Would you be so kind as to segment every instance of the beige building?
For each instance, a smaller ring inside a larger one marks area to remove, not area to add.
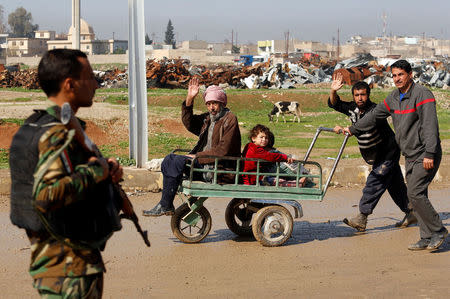
[[[56,34],[55,31],[47,30],[37,30],[39,31],[35,31],[35,38],[40,39],[38,38],[42,39],[53,40],[56,38]]]
[[[55,38],[55,31],[47,30],[39,30],[35,32],[35,37],[33,38],[20,37],[14,38],[7,38],[7,56],[17,56],[21,57],[34,56],[40,56],[47,51],[47,41],[51,40]]]
[[[80,50],[84,52],[89,55],[100,54],[111,54],[119,52],[126,52],[128,48],[128,42],[123,40],[99,40],[95,39],[95,34],[93,29],[85,20],[81,19],[80,22]],[[72,40],[75,28],[71,26],[67,35],[67,39],[63,40],[51,40],[47,42],[47,49],[49,50],[61,48],[72,49]]]
[[[47,40],[40,38],[28,38],[22,37],[24,38],[8,38],[7,45],[7,56],[39,56],[44,54],[47,50]]]
[[[280,53],[286,53],[286,50],[289,52],[294,52],[295,50],[294,43],[295,45],[296,40],[290,39],[288,43],[288,49],[286,49],[286,40],[272,40],[258,41],[257,43],[258,51],[258,55],[268,55]]]

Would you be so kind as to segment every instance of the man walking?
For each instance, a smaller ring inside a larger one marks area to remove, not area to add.
[[[408,186],[408,196],[418,220],[420,231],[420,240],[408,246],[408,250],[436,250],[442,245],[448,232],[428,198],[428,187],[436,174],[441,161],[442,153],[436,109],[436,103],[433,93],[427,88],[412,81],[412,67],[406,60],[398,60],[391,67],[392,77],[397,88],[382,102],[363,118],[349,128],[345,128],[346,132],[358,136],[375,127],[378,121],[391,116],[395,131],[395,138],[406,160],[406,179]]]
[[[343,220],[346,224],[360,231],[364,231],[366,227],[368,215],[372,213],[383,193],[387,190],[395,203],[405,214],[403,220],[394,224],[398,227],[406,227],[417,222],[416,218],[408,206],[407,190],[399,164],[400,151],[395,141],[395,137],[393,132],[385,119],[377,122],[375,126],[357,136],[358,145],[362,156],[367,163],[373,167],[368,176],[359,205],[360,214],[352,218]],[[342,101],[336,92],[343,86],[343,81],[342,74],[337,73],[331,85],[330,96],[328,102],[329,107],[348,116],[353,124],[363,117],[377,105],[370,100],[370,87],[366,82],[362,81],[355,83],[352,88],[353,102],[348,102]],[[343,128],[337,125],[333,130],[338,134],[343,132]]]

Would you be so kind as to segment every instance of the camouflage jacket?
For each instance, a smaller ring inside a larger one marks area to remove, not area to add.
[[[100,181],[103,173],[102,167],[96,164],[87,164],[88,156],[76,141],[72,141],[44,173],[43,177],[37,182],[37,187],[34,195],[37,209],[43,213],[61,208],[83,199],[84,191]],[[37,234],[27,231],[31,244],[31,263],[29,271],[33,279],[41,279],[59,277],[75,277],[104,272],[105,269],[99,249],[75,249],[57,240],[48,234]],[[53,126],[41,136],[38,147],[39,153],[39,160],[35,171],[41,167],[54,152],[63,146],[68,137],[68,131],[62,124]],[[48,113],[59,119],[59,106],[53,106],[47,109]],[[71,241],[66,238],[67,243]],[[82,215],[79,220],[82,221]]]

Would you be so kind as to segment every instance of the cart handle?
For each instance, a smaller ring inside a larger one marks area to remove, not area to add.
[[[329,176],[327,180],[323,189],[323,196],[325,196],[325,194],[328,188],[330,182],[333,176],[341,157],[347,142],[349,135],[347,132],[344,132],[344,139],[342,143],[339,151],[335,160]],[[335,133],[333,128],[322,127],[318,127],[315,135],[306,154],[305,155],[304,161],[307,161],[312,150],[319,135],[321,131],[331,132]]]

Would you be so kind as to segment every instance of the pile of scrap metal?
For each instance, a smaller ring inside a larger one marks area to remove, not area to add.
[[[342,73],[345,84],[351,85],[360,80],[364,80],[373,87],[390,87],[394,86],[390,71],[390,67],[396,60],[388,58],[377,59],[369,54],[361,54],[350,59],[344,60],[338,63],[322,61],[300,60],[295,63],[289,62],[282,64],[270,65],[269,61],[251,66],[221,65],[208,66],[202,65],[191,65],[189,60],[183,59],[177,59],[147,60],[146,65],[146,79],[148,88],[187,88],[190,78],[197,76],[201,85],[209,86],[214,84],[227,88],[246,88],[253,89],[262,88],[279,89],[294,88],[304,84],[315,84],[325,82],[331,82],[334,73]],[[408,59],[412,64],[415,81],[430,86],[448,89],[450,84],[450,64],[446,61],[429,61]],[[6,67],[6,69],[0,72],[0,87],[21,87],[29,89],[35,89],[39,88],[37,81],[36,70],[22,70]],[[126,88],[128,84],[128,71],[115,69],[107,71],[93,71],[101,88]]]
[[[116,68],[117,69],[105,71],[98,71],[94,70],[94,74],[98,83],[101,88],[127,88],[128,86],[128,74],[125,70],[120,70]]]
[[[7,88],[16,87],[20,87],[28,89],[38,89],[39,87],[37,76],[37,70],[35,69],[17,70],[19,69],[6,67],[3,71],[0,72],[0,87]]]
[[[334,72],[343,74],[344,84],[351,85],[360,80],[365,80],[371,87],[395,87],[390,70],[390,66],[398,59],[386,58],[375,59],[371,54],[361,54],[354,58],[342,61],[336,65]],[[413,77],[414,81],[428,86],[440,88],[448,89],[450,85],[450,65],[448,61],[439,61],[416,59],[408,59],[412,66]]]
[[[199,83],[206,86],[213,85],[220,85],[226,87],[239,87],[241,79],[245,78],[252,75],[260,75],[264,66],[269,64],[261,64],[253,66],[240,67],[232,65],[218,65],[206,67],[201,65],[195,66],[190,66],[189,60],[183,60],[179,59],[171,60],[165,59],[160,61],[150,60],[147,61],[147,86],[150,88],[154,87],[173,88],[187,88],[190,79],[195,76],[199,78]]]
[[[304,84],[326,82],[331,82],[331,74],[328,69],[326,70],[319,68],[315,68],[311,70],[305,69],[299,64],[295,64],[290,62],[283,64],[279,64],[265,68],[262,75],[253,75],[241,80],[242,85],[250,89],[262,88],[279,89],[295,88],[299,84]]]

